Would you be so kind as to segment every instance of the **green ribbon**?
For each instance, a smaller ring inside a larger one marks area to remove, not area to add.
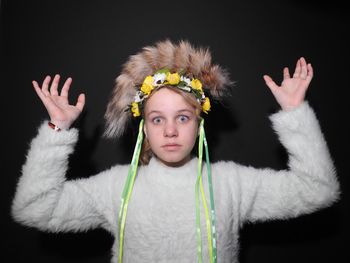
[[[211,170],[211,166],[209,156],[208,144],[206,138],[204,128],[203,126],[203,136],[205,149],[206,157],[208,184],[210,198],[211,214],[211,221],[212,241],[212,256],[213,262],[217,262],[217,245],[216,240],[217,242],[216,233],[216,217],[214,201],[214,196],[212,182]],[[203,120],[203,124],[204,126],[204,122]]]
[[[199,128],[199,134],[198,153],[199,157],[198,164],[198,175],[195,188],[196,212],[196,222],[197,244],[197,250],[198,262],[202,263],[202,238],[201,234],[200,213],[200,196],[199,192],[201,192],[201,196],[205,214],[206,220],[206,226],[208,242],[208,246],[210,263],[214,263],[217,261],[216,232],[216,217],[214,203],[214,199],[212,183],[211,170],[208,147],[204,129],[204,119],[202,119]],[[208,178],[208,185],[210,197],[210,213],[209,213],[206,200],[205,195],[202,178],[202,170],[203,148],[203,144],[204,144],[206,156],[206,162]]]
[[[135,179],[137,172],[138,163],[142,145],[143,137],[143,127],[144,121],[142,118],[139,125],[139,130],[137,140],[129,170],[122,194],[121,201],[121,205],[118,217],[119,242],[119,248],[118,263],[122,263],[123,257],[124,234],[127,211],[130,198],[134,184]]]

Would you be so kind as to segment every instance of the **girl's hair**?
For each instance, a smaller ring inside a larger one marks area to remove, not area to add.
[[[188,104],[194,108],[197,119],[198,121],[201,117],[200,116],[202,110],[200,104],[197,100],[192,94],[170,86],[165,86],[160,88],[167,88],[172,91],[182,96]],[[140,161],[142,165],[147,165],[152,157],[153,153],[148,140],[147,138],[144,138],[140,156]],[[146,105],[148,100],[153,94],[159,90],[160,89],[153,91],[150,96],[145,103],[145,107]],[[144,119],[145,118],[144,113],[144,111],[142,114]]]

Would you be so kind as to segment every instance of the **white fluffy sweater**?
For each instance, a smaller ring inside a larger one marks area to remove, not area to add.
[[[233,162],[220,162],[212,164],[212,172],[217,221],[217,240],[218,262],[237,262],[239,228],[247,221],[290,218],[328,206],[339,197],[339,188],[334,167],[318,122],[313,111],[305,101],[300,107],[290,111],[281,111],[270,116],[274,128],[289,154],[288,170],[259,169],[239,165]],[[40,126],[38,134],[32,141],[13,202],[12,213],[15,220],[26,225],[36,227],[45,231],[83,231],[101,226],[116,237],[112,250],[113,257],[111,262],[117,262],[118,246],[118,228],[117,223],[121,194],[128,171],[128,165],[117,165],[90,178],[77,180],[66,180],[65,175],[68,165],[68,157],[78,139],[78,132],[75,128],[67,131],[56,132],[49,128],[46,122]],[[192,263],[197,261],[196,246],[195,203],[194,187],[197,174],[197,158],[178,168],[166,167],[153,157],[148,166],[140,166],[129,206],[125,231],[124,262],[188,262]],[[205,225],[202,226],[203,240],[204,262],[208,262]]]

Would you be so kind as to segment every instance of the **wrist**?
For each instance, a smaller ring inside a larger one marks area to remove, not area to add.
[[[285,111],[290,111],[295,109],[299,107],[303,102],[302,100],[301,102],[293,104],[294,105],[281,105],[282,110]]]
[[[53,123],[54,122],[49,121],[48,124],[49,127],[54,130],[57,131],[57,132],[62,130],[60,127]]]
[[[52,123],[48,125],[52,126],[52,129],[55,129],[55,127],[60,129],[61,130],[68,130],[70,128],[71,124],[69,121],[62,121],[50,119],[50,121],[48,122]]]

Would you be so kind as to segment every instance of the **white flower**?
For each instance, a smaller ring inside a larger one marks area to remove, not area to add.
[[[157,85],[159,82],[162,83],[164,82],[166,78],[166,74],[164,73],[157,73],[153,76],[154,80],[154,85]]]
[[[142,101],[143,101],[143,97],[144,97],[142,92],[141,91],[137,91],[137,92],[134,98],[134,102],[138,103]]]
[[[178,88],[185,91],[190,93],[192,89],[190,87],[186,86],[180,86],[182,87],[178,86]]]
[[[190,86],[191,80],[189,78],[182,76],[181,75],[180,80],[186,82],[187,85]]]

